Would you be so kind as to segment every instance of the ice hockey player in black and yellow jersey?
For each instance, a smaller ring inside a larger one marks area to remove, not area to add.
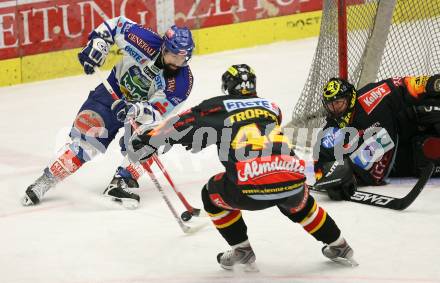
[[[291,144],[280,131],[281,113],[277,105],[269,100],[256,95],[256,77],[252,69],[246,64],[232,66],[222,75],[222,90],[226,95],[211,98],[167,121],[152,130],[140,128],[140,132],[131,138],[132,151],[129,156],[134,161],[151,156],[160,147],[166,144],[170,146],[180,144],[196,153],[210,145],[217,145],[219,158],[226,170],[212,177],[202,189],[202,197],[204,208],[209,214],[213,223],[232,249],[218,254],[217,260],[224,269],[232,269],[235,264],[244,264],[246,268],[254,269],[255,255],[248,240],[247,227],[242,217],[241,210],[260,210],[275,206],[292,221],[301,225],[312,236],[325,244],[322,251],[325,256],[336,261],[342,261],[355,265],[352,249],[347,243],[334,221],[309,193],[304,172],[305,162],[296,157]]]
[[[324,87],[322,100],[327,112],[326,123],[315,147],[315,154],[318,158],[315,169],[322,178],[317,181],[321,189],[325,188],[332,199],[346,199],[355,192],[355,185],[383,185],[387,177],[403,177],[420,175],[427,163],[433,161],[440,170],[440,164],[437,160],[440,155],[440,90],[440,75],[433,76],[401,77],[390,78],[374,83],[370,83],[358,90],[346,80],[339,78],[331,78]],[[341,181],[337,182],[328,182],[336,179]],[[341,160],[348,162],[342,165]]]

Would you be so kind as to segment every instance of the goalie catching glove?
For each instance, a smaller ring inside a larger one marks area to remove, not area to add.
[[[356,182],[351,165],[351,162],[349,158],[345,158],[343,163],[339,161],[334,161],[323,164],[321,171],[316,173],[317,177],[317,180],[314,186],[315,189],[321,191],[326,191],[330,199],[337,200],[348,200],[355,193],[357,186]]]
[[[103,39],[99,37],[96,37],[88,41],[87,45],[78,53],[78,58],[80,63],[83,67],[86,74],[94,74],[94,66],[100,67],[103,65],[109,52],[109,46],[107,42]]]

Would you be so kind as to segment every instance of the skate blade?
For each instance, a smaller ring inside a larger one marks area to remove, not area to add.
[[[22,198],[21,202],[23,206],[31,206],[35,205],[27,195],[26,195]]]
[[[224,269],[230,271],[235,271],[254,272],[259,272],[259,269],[255,262],[251,263],[245,264],[237,264],[233,266],[219,265]]]
[[[360,264],[357,261],[352,258],[347,258],[337,257],[339,258],[331,259],[331,260],[338,263],[343,265],[346,266],[352,267],[356,267]]]
[[[251,263],[243,265],[244,271],[247,272],[259,272],[259,269],[255,262],[253,263]]]
[[[205,222],[198,225],[193,226],[189,226],[185,225],[184,232],[187,234],[192,234],[197,232],[201,230],[205,227],[211,224],[209,222]]]
[[[110,200],[118,204],[127,209],[136,209],[139,207],[139,203],[137,200],[129,199],[122,199],[113,197],[108,195],[103,195],[107,198],[110,198]]]
[[[139,202],[135,200],[122,200],[121,203],[122,201],[122,206],[127,209],[137,209],[139,206]]]

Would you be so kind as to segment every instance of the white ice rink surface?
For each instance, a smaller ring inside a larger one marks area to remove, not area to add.
[[[229,248],[208,219],[192,219],[191,225],[207,223],[204,229],[192,235],[183,234],[147,175],[141,179],[141,204],[138,210],[131,211],[107,202],[101,195],[111,178],[121,159],[117,144],[112,144],[106,154],[87,164],[79,171],[47,194],[46,199],[38,207],[21,207],[20,200],[27,186],[39,176],[58,148],[63,144],[76,113],[90,91],[99,81],[96,76],[82,76],[15,86],[0,89],[0,283],[123,283],[158,282],[164,283],[243,282],[440,282],[440,182],[431,181],[416,201],[407,210],[400,212],[345,202],[331,202],[324,196],[316,196],[319,202],[335,220],[354,249],[359,268],[347,268],[326,260],[320,252],[322,245],[310,236],[297,224],[292,223],[276,209],[242,213],[248,225],[248,234],[256,254],[260,273],[228,272],[221,269],[216,262],[216,254]],[[316,43],[315,39],[300,41],[279,43],[260,47],[205,56],[195,56],[191,64],[195,79],[194,89],[185,108],[195,104],[206,98],[220,94],[220,76],[232,63],[248,63],[257,73],[259,95],[279,102],[287,121],[306,78]],[[200,190],[209,177],[222,170],[213,147],[195,155],[176,147],[162,159],[175,182],[193,206],[201,207]],[[404,196],[415,180],[394,180],[390,186],[365,189],[387,195]],[[161,179],[163,186],[176,207],[182,212],[183,208],[165,181]]]

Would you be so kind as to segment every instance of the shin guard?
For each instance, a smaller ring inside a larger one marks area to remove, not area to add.
[[[333,219],[327,213],[323,208],[319,206],[312,196],[310,195],[304,208],[296,213],[292,213],[288,211],[281,209],[282,213],[284,214],[295,223],[299,223],[303,228],[305,230],[316,239],[326,244],[329,244],[337,240],[341,233],[339,229]]]
[[[240,210],[228,210],[215,206],[210,199],[208,191],[205,186],[202,191],[202,200],[204,204],[204,209],[209,215],[213,223],[217,229],[230,246],[233,246],[248,240],[247,231],[247,227],[244,221]]]

